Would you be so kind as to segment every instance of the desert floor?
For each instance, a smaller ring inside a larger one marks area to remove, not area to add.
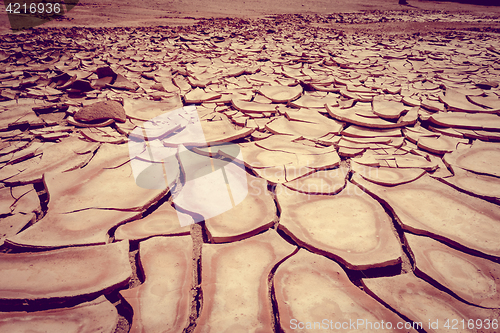
[[[0,305],[0,332],[344,332],[499,332],[500,300],[500,7],[409,0],[409,7],[390,1],[345,1],[210,2],[200,1],[81,2],[62,18],[22,32],[11,32],[6,14],[0,17]]]

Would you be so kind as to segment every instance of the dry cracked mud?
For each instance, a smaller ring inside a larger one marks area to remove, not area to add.
[[[396,13],[374,13],[364,16],[277,16],[260,19],[203,19],[193,26],[178,27],[34,29],[25,33],[0,35],[0,332],[297,332],[330,331],[373,332],[497,332],[500,316],[500,40],[497,34],[448,30],[405,35],[362,32],[345,33],[323,24],[332,20],[400,20],[440,20],[451,23],[460,18],[448,13],[428,13],[421,17]],[[472,15],[472,19],[497,21]]]

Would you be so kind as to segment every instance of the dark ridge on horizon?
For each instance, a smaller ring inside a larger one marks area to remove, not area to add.
[[[419,1],[436,2],[454,2],[464,4],[468,4],[486,6],[500,6],[500,0],[421,0]],[[410,5],[412,1],[410,0],[409,3]]]

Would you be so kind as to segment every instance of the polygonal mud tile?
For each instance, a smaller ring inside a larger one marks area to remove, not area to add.
[[[108,231],[115,226],[139,218],[141,213],[136,211],[125,211],[101,209],[85,209],[78,211],[67,213],[54,212],[49,209],[48,213],[39,221],[29,228],[14,236],[8,238],[7,243],[17,247],[38,248],[68,246],[72,245],[99,244],[105,244],[109,238]]]
[[[289,153],[293,153],[299,155],[317,155],[329,153],[336,151],[334,147],[320,147],[314,146],[310,140],[300,140],[303,139],[299,136],[279,135],[274,135],[266,139],[257,141],[256,144],[258,146],[271,151],[280,151]]]
[[[221,94],[220,94],[213,92],[206,92],[202,89],[198,88],[195,88],[187,93],[184,97],[184,100],[186,104],[197,104],[212,100],[217,99],[221,97]]]
[[[338,143],[337,146],[340,148],[359,149],[376,149],[380,148],[380,146],[374,143],[366,142],[361,143],[359,142],[353,142],[342,138]]]
[[[38,118],[37,114],[32,110],[33,104],[29,103],[28,99],[24,100],[24,102],[21,98],[15,106],[10,106],[8,110],[0,112],[0,117],[1,123],[0,127],[3,130],[9,129],[13,129],[23,125],[38,126],[42,126],[45,124],[42,119]]]
[[[101,143],[108,143],[121,144],[127,142],[127,138],[109,127],[97,128],[88,127],[79,131],[83,136],[89,140]]]
[[[437,162],[429,161],[425,158],[420,156],[407,154],[402,156],[397,155],[395,158],[397,168],[418,168],[423,169],[427,171],[432,171],[436,170],[439,166]]]
[[[330,94],[324,97],[318,97],[307,95],[302,96],[298,99],[294,101],[289,102],[289,106],[290,105],[297,108],[324,108],[325,104],[330,104],[334,106],[338,104],[338,97],[334,94]]]
[[[402,100],[401,100],[404,104],[412,107],[416,106],[420,106],[421,105],[420,100],[412,98],[408,96],[404,96]]]
[[[242,201],[231,209],[211,218],[207,219],[205,222],[208,237],[211,241],[216,243],[237,241],[249,237],[269,228],[273,225],[276,214],[276,207],[273,199],[267,188],[267,182],[263,179],[254,177],[247,174],[247,179],[248,193]]]
[[[29,141],[16,141],[14,142],[2,142],[2,147],[0,151],[0,155],[4,155],[16,152],[17,151],[24,149],[29,145]]]
[[[500,131],[500,116],[493,114],[472,113],[452,112],[439,112],[439,113],[431,115],[429,119],[432,123],[442,126],[447,127],[457,128],[487,130]]]
[[[118,319],[118,314],[116,308],[103,296],[92,301],[83,303],[70,308],[63,308],[32,312],[8,312],[0,313],[0,330],[4,332],[55,332],[78,333],[93,333],[97,332],[106,333],[110,333],[114,332]]]
[[[128,255],[129,246],[127,241],[106,245],[96,246],[67,248],[43,252],[30,253],[0,254],[0,278],[2,282],[2,290],[0,290],[0,299],[20,303],[25,299],[51,301],[59,301],[70,298],[95,295],[100,292],[107,292],[127,284],[132,272],[129,262]]]
[[[439,97],[440,101],[446,104],[449,110],[454,111],[470,112],[487,113],[497,113],[500,111],[500,107],[496,109],[484,108],[472,103],[467,99],[466,95],[456,90],[447,88],[445,94],[445,95],[440,94]]]
[[[360,126],[379,129],[389,129],[406,126],[413,122],[409,121],[403,121],[396,123],[385,120],[376,115],[368,117],[356,114],[356,112],[371,112],[371,105],[363,106],[358,106],[358,104],[352,108],[348,109],[343,109],[326,104],[326,107],[330,116],[340,121],[346,122]],[[411,114],[408,111],[407,115]]]
[[[310,123],[324,125],[330,128],[330,133],[338,134],[342,130],[344,123],[338,121],[325,116],[320,113],[321,110],[326,111],[324,108],[320,109],[311,109],[303,108],[298,110],[292,109],[287,109],[285,112],[286,117],[290,120],[298,121],[306,123]]]
[[[251,102],[246,101],[233,97],[231,101],[232,104],[234,108],[242,112],[247,113],[259,113],[268,112],[275,113],[276,111],[276,105],[274,104],[270,104]]]
[[[415,180],[422,176],[425,172],[425,170],[416,168],[409,168],[405,169],[395,168],[380,167],[376,168],[354,162],[351,165],[352,169],[355,173],[359,173],[363,178],[373,183],[381,185],[389,186],[393,186],[402,184],[410,182]]]
[[[11,206],[13,205],[16,199],[12,196],[10,187],[4,187],[0,189],[0,215],[3,215],[10,214],[12,210]]]
[[[260,177],[270,182],[271,183],[278,184],[282,183],[287,182],[286,175],[285,165],[277,165],[279,166],[275,166],[263,168],[258,168],[253,169],[254,173],[255,173]]]
[[[316,141],[316,143],[320,145],[327,146],[331,146],[337,144],[339,144],[338,143],[342,137],[338,135],[334,134],[329,134],[327,135],[314,140]]]
[[[237,332],[268,332],[273,330],[272,306],[269,291],[268,278],[275,265],[294,252],[295,248],[284,240],[273,229],[261,234],[241,241],[225,244],[203,244],[202,251],[202,287],[204,303],[194,332],[222,332],[226,331]]]
[[[279,228],[299,244],[310,250],[340,261],[349,268],[361,270],[376,267],[381,267],[398,264],[401,259],[401,247],[393,231],[392,221],[380,204],[354,185],[348,182],[345,188],[335,196],[305,194],[280,186],[276,190],[280,214]]]
[[[229,161],[218,158],[211,158],[202,154],[182,147],[179,151],[179,160],[184,176],[182,188],[174,194],[173,203],[175,208],[190,212],[196,214],[194,222],[198,222],[204,219],[208,219],[230,210],[243,201],[247,194],[248,190],[246,172],[243,167]],[[193,219],[185,220],[179,215],[181,226],[193,223]],[[237,150],[237,155],[241,157],[241,153]]]
[[[275,135],[266,139],[260,140],[254,145],[250,144],[244,145],[242,151],[245,158],[245,163],[251,167],[258,168],[254,170],[262,177],[272,182],[292,181],[310,173],[317,169],[323,169],[335,167],[340,164],[340,159],[334,147],[324,147],[316,146],[313,141],[307,140],[303,140],[299,137],[284,135]],[[275,174],[274,170],[264,170],[262,169],[278,168],[279,174],[284,166],[285,172],[285,178],[269,175],[267,171],[271,171]],[[260,151],[257,147],[265,148]],[[265,171],[265,175],[261,175],[262,171]]]
[[[476,196],[489,201],[500,203],[500,178],[487,175],[478,174],[461,169],[462,168],[455,167],[453,169],[454,175],[447,177],[441,177],[439,180],[470,195]]]
[[[23,214],[25,213],[18,213],[20,214],[8,215],[4,217],[0,220],[0,245],[3,244],[5,239],[9,237],[13,236],[20,232],[24,227],[30,223],[36,222],[36,215],[32,213]]]
[[[27,147],[21,150],[19,150],[13,153],[12,157],[9,161],[8,164],[14,164],[25,160],[32,157],[37,156],[41,154],[45,148],[49,147],[51,145],[38,142],[32,142],[29,147]],[[29,131],[32,132],[34,131]]]
[[[401,129],[375,129],[362,127],[354,125],[351,125],[342,131],[341,133],[343,136],[363,138],[384,137],[402,137]]]
[[[347,142],[368,144],[372,143],[383,144],[388,144],[394,141],[395,142],[403,139],[399,137],[376,137],[360,138],[356,137],[342,136],[342,142]]]
[[[440,178],[445,178],[453,176],[453,174],[445,164],[443,160],[441,158],[434,155],[429,154],[427,157],[428,158],[434,163],[438,164],[438,168],[434,171],[429,171],[429,173],[433,178],[442,179]]]
[[[453,152],[457,147],[459,143],[467,144],[469,140],[463,140],[455,138],[450,137],[445,135],[443,135],[437,138],[431,137],[419,137],[417,147],[435,154],[443,154]]]
[[[435,138],[437,138],[441,136],[437,133],[435,133],[424,128],[419,126],[420,127],[408,127],[403,129],[403,132],[406,139],[407,140],[415,144],[419,141],[419,139],[426,137]]]
[[[415,328],[419,328],[429,332],[454,332],[458,331],[465,332],[494,332],[495,330],[490,327],[493,321],[498,321],[498,315],[497,310],[485,309],[469,305],[458,300],[409,273],[395,276],[369,279],[363,279],[362,282],[366,290],[377,298],[388,304],[391,308],[414,322]],[[489,322],[490,328],[485,330],[481,329]],[[467,326],[470,320],[473,323],[471,327]]]
[[[339,156],[348,157],[354,157],[363,154],[366,150],[366,148],[355,148],[339,147]]]
[[[491,95],[486,97],[478,96],[471,96],[467,95],[467,100],[468,100],[473,103],[480,106],[493,109],[500,109],[500,100],[497,96]]]
[[[236,127],[225,117],[219,121],[202,121],[201,124],[205,138],[206,143],[210,144],[227,143],[236,140],[244,138],[248,136],[254,132],[255,128],[244,128]]]
[[[417,234],[428,235],[453,244],[457,246],[471,249],[494,256],[500,257],[500,244],[496,241],[500,235],[500,226],[497,222],[500,218],[500,207],[496,205],[477,198],[472,197],[458,191],[426,175],[412,182],[392,187],[381,186],[367,181],[355,174],[351,180],[358,184],[393,212],[398,221],[404,229]]]
[[[308,332],[321,330],[338,331],[349,330],[357,332],[371,332],[375,331],[390,332],[415,332],[414,330],[402,329],[397,329],[397,324],[404,321],[401,318],[364,293],[350,281],[347,275],[337,263],[324,257],[311,253],[301,248],[297,253],[289,258],[279,266],[274,277],[273,282],[278,309],[281,329],[285,332]]]
[[[78,137],[73,136],[63,140],[55,145],[50,146],[43,150],[40,162],[33,165],[14,177],[8,179],[8,184],[15,185],[33,183],[42,180],[43,175],[48,172],[58,173],[76,169],[84,165],[92,158],[92,154],[78,154],[74,151],[89,147],[89,143],[78,138]],[[17,164],[3,168],[1,172],[5,172],[9,169],[18,168]]]
[[[494,143],[484,142],[476,140],[471,146],[461,145],[454,151],[444,156],[444,161],[453,171],[456,167],[482,174],[500,177],[500,143]]]
[[[424,108],[429,111],[432,112],[438,112],[438,113],[442,112],[446,112],[446,108],[444,104],[436,100],[433,100],[423,97],[420,104],[422,108]]]
[[[120,293],[132,307],[134,313],[130,332],[180,332],[188,326],[192,297],[191,291],[192,283],[192,246],[191,236],[179,236],[177,237],[155,237],[140,243],[139,250],[140,264],[145,276],[145,282],[137,288],[119,291]]]
[[[254,143],[239,143],[243,156],[243,161],[247,167],[252,168],[266,168],[276,166],[281,166],[285,164],[296,163],[297,159],[296,155],[292,153],[281,151],[273,151],[263,148],[259,146]]]
[[[274,134],[283,135],[303,136],[310,138],[318,138],[326,135],[334,131],[328,124],[322,123],[312,123],[299,121],[289,120],[284,117],[280,117],[266,124],[265,128],[270,132]]]
[[[12,195],[16,198],[16,202],[12,205],[13,213],[22,213],[27,214],[35,212],[39,213],[41,212],[40,201],[39,197],[36,191],[32,185],[27,185],[25,186],[21,186],[12,188]]]
[[[128,117],[125,123],[115,123],[116,129],[119,133],[129,136],[132,131],[137,127],[137,125],[131,122],[129,118]]]
[[[429,124],[428,129],[430,130],[437,133],[443,134],[447,136],[458,138],[462,138],[464,137],[463,134],[458,131],[458,130],[450,128],[445,128],[430,126]]]
[[[260,87],[259,92],[263,95],[271,100],[276,103],[286,103],[290,101],[298,98],[302,93],[302,86],[298,85],[294,87],[286,86],[273,86],[268,85]]]
[[[136,211],[145,209],[156,202],[168,192],[168,188],[155,189],[143,188],[139,186],[134,178],[134,172],[130,163],[118,164],[124,159],[128,159],[128,150],[126,146],[108,145],[103,145],[88,165],[83,168],[60,174],[51,172],[44,175],[44,183],[49,193],[50,198],[49,205],[49,211],[63,213],[92,208],[109,209],[117,209],[129,211]],[[116,164],[121,165],[116,168]]]
[[[181,227],[178,215],[183,213],[176,211],[169,202],[163,204],[153,212],[145,217],[119,226],[114,233],[115,240],[121,240],[125,239],[134,240],[139,240],[154,236],[165,236],[186,235],[190,233],[190,226]]]
[[[169,133],[176,131],[178,132],[162,140],[164,146],[169,147],[176,147],[181,145],[192,146],[204,146],[224,143],[243,138],[251,134],[254,130],[254,128],[239,127],[232,124],[226,116],[222,114],[217,115],[221,117],[218,121],[200,120],[204,115],[200,107],[195,108],[194,107],[186,107],[175,111],[170,114],[168,113],[152,120],[152,124],[158,123],[161,125],[154,131],[160,131],[158,137],[163,136],[165,132],[165,128],[169,128]],[[168,124],[168,127],[162,124],[165,120]],[[148,133],[148,138],[155,137]],[[141,134],[140,129],[136,129]]]
[[[444,286],[466,301],[482,307],[495,308],[500,308],[500,265],[489,260],[474,256],[458,251],[428,237],[417,236],[406,232],[405,236],[410,249],[414,256],[417,276],[424,278],[429,278]]]
[[[384,119],[398,119],[404,111],[408,111],[406,110],[410,109],[400,102],[390,101],[385,100],[381,101],[374,100],[372,103],[374,113]]]
[[[11,165],[4,165],[0,170],[0,179],[5,183],[10,179],[15,176],[19,175],[23,172],[37,167],[36,166],[40,163],[41,159],[41,155],[39,155],[28,159],[18,163]],[[12,158],[12,155],[4,155],[7,157],[5,163]],[[19,182],[14,182],[14,184],[7,184],[10,185],[19,185]]]
[[[161,102],[144,100],[124,99],[124,107],[127,117],[140,120],[146,121],[152,119],[165,113],[169,111],[181,108],[183,104],[178,94],[167,99],[163,99]]]
[[[117,74],[117,76],[113,84],[111,85],[106,85],[109,87],[122,90],[134,91],[138,89],[139,85],[136,83],[129,80],[121,74]]]
[[[346,182],[349,171],[350,170],[346,167],[342,165],[338,168],[330,170],[323,170],[317,171],[307,176],[301,177],[293,181],[283,183],[284,186],[288,188],[302,193],[311,194],[336,194],[342,190],[346,186]]]

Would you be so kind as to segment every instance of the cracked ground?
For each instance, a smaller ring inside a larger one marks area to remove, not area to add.
[[[347,33],[324,25],[330,21],[356,23],[439,20],[451,24],[459,19],[452,14],[435,12],[414,16],[392,12],[361,15],[280,15],[259,19],[200,19],[196,25],[182,27],[104,28],[38,28],[25,33],[0,35],[0,332],[294,332],[335,331],[368,332],[498,332],[500,311],[500,40],[494,30],[481,28],[481,32],[452,30],[401,35],[358,31]],[[222,188],[206,177],[225,169]],[[498,18],[472,15],[470,19],[497,26]],[[193,137],[192,127],[202,128],[203,140]]]

